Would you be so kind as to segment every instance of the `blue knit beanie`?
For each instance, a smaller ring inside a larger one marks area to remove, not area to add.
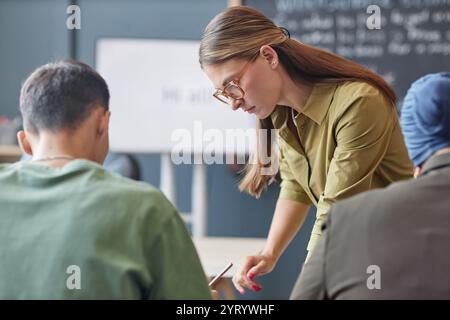
[[[450,72],[427,75],[417,80],[412,84],[405,97],[401,112],[401,125],[409,155],[416,167],[421,165],[433,154],[440,149],[450,146]]]

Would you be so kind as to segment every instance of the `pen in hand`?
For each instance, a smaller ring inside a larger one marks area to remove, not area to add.
[[[221,274],[219,274],[215,277],[209,282],[209,287],[212,288],[223,276],[233,265],[233,264],[231,261],[225,268],[224,270],[219,273]]]

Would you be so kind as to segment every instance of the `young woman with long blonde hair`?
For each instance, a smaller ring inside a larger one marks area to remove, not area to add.
[[[232,279],[236,287],[242,294],[247,287],[259,292],[261,286],[254,281],[254,277],[270,272],[287,246],[303,224],[310,205],[317,206],[316,220],[308,247],[310,253],[320,236],[322,224],[332,203],[336,201],[370,189],[384,187],[395,181],[410,178],[413,171],[402,136],[395,107],[396,97],[390,86],[380,77],[362,66],[331,53],[290,38],[288,31],[277,26],[269,19],[255,9],[237,6],[229,8],[216,16],[207,26],[202,37],[199,53],[200,64],[216,89],[214,96],[236,110],[240,108],[257,116],[257,128],[275,129],[279,138],[281,188],[266,245],[262,252],[247,257],[242,267]],[[272,155],[275,150],[258,141],[256,163],[247,165],[246,174],[240,185],[240,189],[258,197],[275,176],[263,174],[264,164],[260,161],[262,153]],[[265,138],[270,139],[270,130]]]

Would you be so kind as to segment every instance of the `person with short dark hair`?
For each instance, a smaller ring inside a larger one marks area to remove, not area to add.
[[[306,263],[291,296],[292,299],[450,299],[450,258],[448,251],[450,242],[450,73],[438,73],[425,76],[413,83],[404,100],[401,117],[401,124],[409,154],[415,166],[416,179],[392,184],[387,188],[364,193],[337,203],[332,206],[323,235],[311,257],[310,261]]]
[[[22,151],[32,156],[33,160],[0,166],[0,299],[211,299],[206,277],[191,239],[176,209],[159,190],[145,183],[134,181],[106,171],[102,165],[108,151],[109,99],[108,86],[102,77],[88,65],[75,61],[60,61],[42,66],[33,72],[23,84],[20,97],[20,107],[25,129],[17,134]]]

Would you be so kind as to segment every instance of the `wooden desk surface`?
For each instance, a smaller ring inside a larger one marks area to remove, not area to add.
[[[242,259],[249,255],[253,255],[258,253],[263,249],[266,239],[264,238],[246,238],[224,237],[205,237],[203,238],[193,238],[193,241],[199,254],[202,265],[207,275],[212,277],[218,274],[231,262],[233,263],[233,267],[225,274],[225,277],[231,277],[239,267],[242,262]]]

